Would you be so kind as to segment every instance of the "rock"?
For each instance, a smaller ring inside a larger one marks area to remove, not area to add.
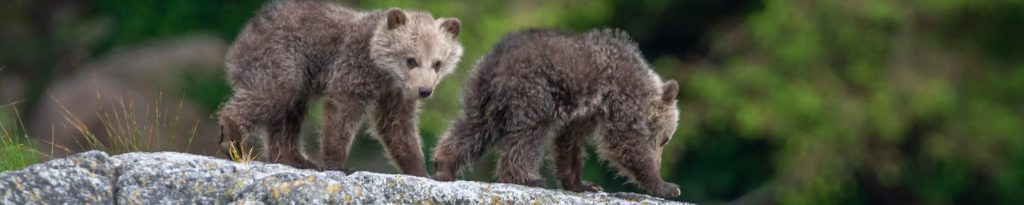
[[[105,204],[348,204],[576,204],[684,204],[634,193],[582,193],[534,188],[517,185],[463,181],[449,182],[439,182],[426,178],[402,175],[357,172],[347,176],[343,172],[302,170],[279,164],[267,164],[258,162],[240,163],[204,156],[170,152],[150,153],[130,153],[110,157],[103,152],[92,151],[56,160],[32,166],[23,170],[0,173],[0,204],[23,204],[27,203],[66,204],[98,203]]]
[[[34,165],[19,171],[11,171],[0,174],[0,204],[109,204],[113,202],[115,189],[112,182],[116,180],[116,164],[106,153],[95,151],[90,151],[67,158],[54,160],[41,164]]]

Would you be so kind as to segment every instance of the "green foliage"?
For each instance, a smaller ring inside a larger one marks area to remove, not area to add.
[[[869,1],[797,1],[766,1],[763,10],[754,12],[737,28],[740,38],[719,40],[723,45],[736,40],[747,43],[719,49],[717,55],[729,56],[719,69],[698,69],[690,76],[684,90],[684,115],[680,130],[704,130],[724,127],[734,129],[747,141],[767,140],[775,152],[743,151],[749,154],[767,154],[773,157],[772,175],[777,201],[786,204],[836,204],[842,202],[945,204],[950,203],[988,204],[1018,202],[1020,197],[1007,193],[1024,189],[1024,182],[1019,177],[1024,170],[1018,165],[1024,152],[1024,115],[1020,83],[1023,76],[1021,60],[1006,60],[1005,54],[1019,58],[1019,38],[1001,37],[1024,29],[1005,26],[1024,18],[1018,11],[1024,4],[996,1],[964,1],[951,6],[916,2]],[[695,132],[681,132],[688,141],[701,141],[710,136]],[[965,33],[937,31],[962,30],[961,26],[974,28]],[[900,198],[886,199],[879,197],[887,194]]]
[[[161,38],[201,31],[206,32],[213,32],[228,40],[233,39],[240,29],[253,14],[262,6],[264,1],[258,0],[205,1],[187,0],[148,0],[130,1],[100,0],[95,3],[96,14],[103,18],[110,18],[113,27],[109,37],[100,48],[108,48],[135,43],[156,38]]]
[[[183,90],[183,97],[190,101],[195,103],[207,111],[212,112],[216,111],[227,98],[231,91],[231,89],[226,80],[226,76],[222,69],[200,69],[196,72],[181,72],[178,77],[183,80],[181,85],[174,85]]]

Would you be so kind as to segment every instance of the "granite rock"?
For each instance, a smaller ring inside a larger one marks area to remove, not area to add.
[[[303,170],[284,165],[255,162],[239,163],[211,157],[171,152],[147,153],[130,153],[112,156],[96,151],[91,151],[35,165],[18,171],[0,173],[0,204],[21,204],[32,203],[55,204],[305,204],[685,204],[644,195],[631,193],[583,193],[527,187],[518,185],[464,181],[440,182],[421,177],[365,172],[357,172],[346,176],[343,172]]]
[[[0,174],[0,204],[110,204],[114,202],[114,196],[115,188],[112,182],[117,180],[116,171],[117,164],[106,153],[95,151],[90,151],[66,158],[53,160],[45,163],[33,165],[18,171],[10,171]]]

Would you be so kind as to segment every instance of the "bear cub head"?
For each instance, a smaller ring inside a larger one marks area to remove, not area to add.
[[[453,18],[444,18],[434,19],[430,13],[411,11],[407,12],[397,9],[389,9],[374,32],[370,45],[370,56],[376,66],[389,72],[398,79],[406,96],[414,96],[420,98],[426,98],[430,96],[436,86],[444,76],[452,72],[462,56],[463,48],[457,41],[457,37],[460,31],[460,20]]]
[[[649,101],[648,110],[650,114],[646,120],[647,126],[650,130],[651,134],[649,140],[653,148],[655,162],[660,168],[662,152],[664,147],[672,138],[677,126],[679,114],[679,110],[676,104],[676,98],[679,89],[678,84],[675,80],[669,80],[661,84],[661,94],[655,99]]]

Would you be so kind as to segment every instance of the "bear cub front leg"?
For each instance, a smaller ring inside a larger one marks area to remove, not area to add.
[[[420,139],[417,128],[417,103],[414,99],[402,98],[400,93],[388,93],[383,97],[379,98],[371,117],[372,132],[385,146],[386,151],[389,153],[394,162],[403,173],[417,176],[426,177],[427,173]]]

